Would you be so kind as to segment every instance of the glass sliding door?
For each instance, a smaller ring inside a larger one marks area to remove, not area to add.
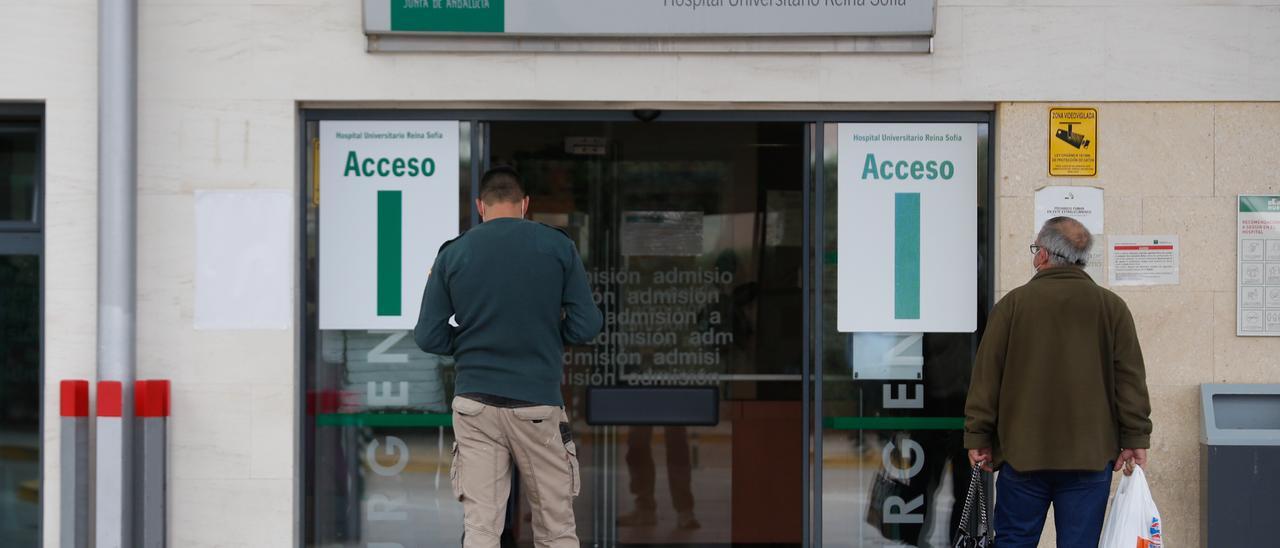
[[[452,436],[449,400],[452,394],[452,358],[424,353],[417,348],[410,329],[319,329],[318,269],[320,228],[320,193],[313,160],[320,157],[318,126],[313,122],[305,127],[306,156],[303,243],[306,259],[303,361],[304,393],[302,431],[304,545],[317,547],[380,546],[456,546],[463,532],[462,508],[452,497],[449,471]],[[457,136],[458,158],[433,158],[433,162],[457,161],[459,180],[439,183],[457,185],[459,198],[457,225],[459,232],[469,226],[473,124],[461,122]],[[351,292],[371,292],[369,287],[352,287]],[[422,288],[416,288],[413,298],[416,303]],[[403,216],[422,214],[407,210]]]
[[[951,204],[955,208],[968,208],[977,217],[977,231],[970,236],[977,241],[977,298],[970,304],[978,327],[974,332],[838,332],[838,268],[841,261],[851,261],[860,268],[895,268],[895,255],[905,252],[892,225],[876,236],[899,240],[883,255],[844,256],[838,253],[839,200],[858,177],[839,177],[839,123],[823,124],[823,178],[819,217],[820,278],[818,352],[821,430],[815,433],[820,451],[820,545],[834,547],[916,546],[951,547],[969,477],[967,457],[962,438],[963,412],[972,360],[991,301],[992,259],[990,242],[992,198],[989,194],[989,124],[981,121],[972,122],[977,139],[971,148],[977,171],[975,203]],[[865,167],[863,157],[855,159],[860,173],[883,167],[878,158],[873,169]],[[928,133],[928,122],[910,125],[912,131]]]
[[[604,333],[589,345],[567,350],[564,391],[586,480],[576,508],[583,543],[602,546],[668,546],[760,544],[798,545],[802,536],[802,455],[803,251],[804,123],[669,122],[665,123],[611,122],[591,123],[497,122],[490,124],[488,163],[516,166],[531,187],[530,219],[564,228],[579,247],[607,322]],[[661,406],[662,388],[701,387],[714,391],[720,409],[715,425],[590,424],[589,393],[604,394],[618,387],[635,388],[655,398],[633,410],[636,417],[652,414],[644,405]],[[523,503],[516,519],[520,541],[532,542]]]
[[[981,327],[962,332],[839,332],[837,274],[839,263],[895,272],[895,255],[864,250],[840,256],[838,123],[846,121],[967,124],[975,166],[974,197],[953,206],[976,215],[976,227],[960,234],[976,240],[976,295],[968,305],[980,327],[992,302],[990,113],[666,112],[652,118],[621,111],[308,111],[299,138],[308,145],[301,151],[305,306],[302,315],[302,507],[306,546],[456,546],[462,533],[462,509],[451,493],[449,476],[454,363],[450,357],[423,354],[404,330],[320,330],[317,321],[319,216],[314,142],[320,120],[459,120],[458,231],[478,224],[472,204],[484,168],[510,164],[524,176],[531,197],[528,219],[561,228],[577,246],[605,321],[605,331],[587,345],[565,348],[562,390],[582,466],[582,490],[574,505],[582,546],[946,546],[954,529],[956,502],[967,480],[960,430],[968,376]],[[519,491],[513,493],[504,545],[533,546],[529,509]],[[390,408],[369,397],[388,384],[408,387],[408,400]],[[904,502],[886,513],[891,496]]]
[[[799,545],[805,534],[804,292],[805,202],[810,124],[799,121],[762,122],[717,120],[641,123],[627,113],[571,114],[558,121],[554,113],[492,113],[462,123],[459,231],[475,225],[471,202],[483,167],[507,163],[522,172],[531,193],[530,219],[563,228],[578,248],[606,321],[605,331],[588,345],[566,349],[563,391],[582,467],[583,487],[575,508],[583,546],[664,546]],[[454,364],[449,357],[422,354],[405,331],[338,331],[317,329],[318,217],[314,162],[323,152],[313,148],[321,112],[314,112],[303,131],[304,153],[306,292],[303,375],[306,386],[302,454],[306,546],[365,546],[380,542],[412,546],[455,546],[462,532],[461,506],[450,495],[449,471]],[[409,404],[390,409],[369,405],[367,385],[408,382]],[[509,542],[532,546],[529,508],[517,491],[508,515]],[[666,405],[690,402],[710,403],[705,416],[655,422],[651,417]],[[590,401],[609,401],[621,388],[642,403],[609,416],[591,411]],[[379,112],[344,113],[344,119],[380,120]]]

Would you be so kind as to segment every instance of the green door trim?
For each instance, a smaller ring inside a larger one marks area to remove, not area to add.
[[[825,417],[822,422],[825,428],[836,430],[963,430],[965,417]]]

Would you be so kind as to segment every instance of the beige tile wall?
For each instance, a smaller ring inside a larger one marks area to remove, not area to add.
[[[1167,543],[1176,546],[1200,545],[1199,460],[1200,414],[1197,386],[1202,383],[1280,383],[1280,367],[1273,358],[1280,352],[1280,339],[1235,337],[1235,196],[1240,193],[1280,193],[1280,102],[1262,103],[1103,103],[1087,105],[1098,108],[1099,175],[1094,178],[1051,178],[1047,176],[1048,108],[1064,104],[1000,103],[997,120],[998,254],[998,290],[1003,293],[1023,283],[1031,274],[1026,246],[1033,239],[1033,190],[1046,185],[1093,185],[1105,188],[1105,230],[1112,234],[1179,234],[1181,245],[1181,285],[1117,290],[1133,311],[1147,363],[1154,427],[1149,478],[1165,522]],[[1055,546],[1051,523],[1047,528],[1040,546]]]

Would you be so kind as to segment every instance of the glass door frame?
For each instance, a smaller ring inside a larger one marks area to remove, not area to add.
[[[817,132],[813,148],[817,158],[814,173],[815,204],[825,204],[828,199],[825,195],[827,158],[836,159],[835,151],[826,151],[826,126],[847,123],[972,123],[985,126],[986,149],[976,151],[985,163],[985,173],[979,173],[978,205],[988,212],[985,222],[979,222],[979,250],[987,249],[983,257],[987,269],[978,272],[980,302],[979,321],[973,339],[971,361],[984,326],[986,316],[994,305],[995,283],[995,239],[996,211],[995,180],[996,120],[995,111],[982,111],[830,113],[817,123]],[[811,219],[814,224],[813,238],[806,242],[812,245],[813,276],[810,281],[815,301],[809,309],[813,313],[811,334],[814,378],[813,421],[807,433],[813,437],[812,495],[813,509],[810,518],[812,546],[823,546],[823,502],[824,370],[823,363],[825,330],[821,299],[823,295],[823,266],[826,237],[825,230],[826,208],[819,206]],[[989,500],[995,490],[988,484],[987,492]]]
[[[33,180],[33,219],[29,221],[0,221],[0,255],[36,255],[39,270],[38,283],[38,328],[39,362],[38,366],[39,392],[39,437],[43,439],[46,421],[44,400],[45,396],[45,289],[44,240],[43,235],[45,212],[45,126],[44,105],[37,103],[10,103],[0,102],[0,133],[36,133],[36,153]],[[45,526],[43,507],[45,496],[44,465],[44,445],[42,441],[37,446],[39,493],[39,523],[36,536],[42,543]]]
[[[985,105],[986,110],[822,110],[663,110],[641,109],[607,110],[320,108],[300,108],[297,129],[298,199],[296,277],[297,285],[295,373],[298,388],[295,392],[295,535],[297,546],[305,546],[305,530],[311,519],[306,507],[306,475],[310,472],[303,450],[307,442],[305,395],[310,380],[305,357],[307,345],[316,344],[307,324],[307,191],[314,175],[310,168],[313,151],[310,137],[313,126],[321,121],[348,120],[455,120],[470,124],[470,194],[464,203],[469,204],[478,191],[480,175],[488,168],[490,123],[497,122],[795,122],[805,124],[805,161],[803,176],[803,280],[802,327],[806,341],[802,350],[802,447],[796,448],[802,453],[802,546],[822,546],[822,372],[821,361],[823,322],[821,311],[824,207],[824,137],[826,124],[849,123],[985,123],[988,129],[987,164],[984,204],[992,214],[983,234],[990,250],[994,250],[994,188],[995,112]],[[986,286],[988,296],[994,294],[994,274],[978,281]],[[475,210],[471,208],[471,225],[479,222]]]

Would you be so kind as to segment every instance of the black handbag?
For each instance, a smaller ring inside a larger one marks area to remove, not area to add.
[[[896,498],[902,501],[912,501],[925,494],[927,481],[922,481],[919,477],[914,480],[908,476],[907,470],[895,468],[887,470],[882,467],[874,478],[869,496],[865,521],[878,530],[885,539],[897,541],[911,545],[915,545],[923,526],[916,523],[893,523],[885,521],[884,510],[889,499]],[[906,436],[905,432],[894,435]],[[898,441],[897,446],[903,445]]]
[[[982,463],[978,463],[972,470],[968,491],[965,501],[955,541],[954,548],[995,548],[994,533],[990,525],[987,507],[987,500],[982,472]],[[976,505],[979,510],[979,519],[976,527],[972,527],[972,509]]]
[[[881,469],[874,478],[867,508],[866,522],[877,528],[885,538],[893,540],[900,539],[892,524],[885,524],[883,510],[885,502],[893,496],[907,501],[912,498],[908,492],[910,485],[904,474],[898,477]]]

